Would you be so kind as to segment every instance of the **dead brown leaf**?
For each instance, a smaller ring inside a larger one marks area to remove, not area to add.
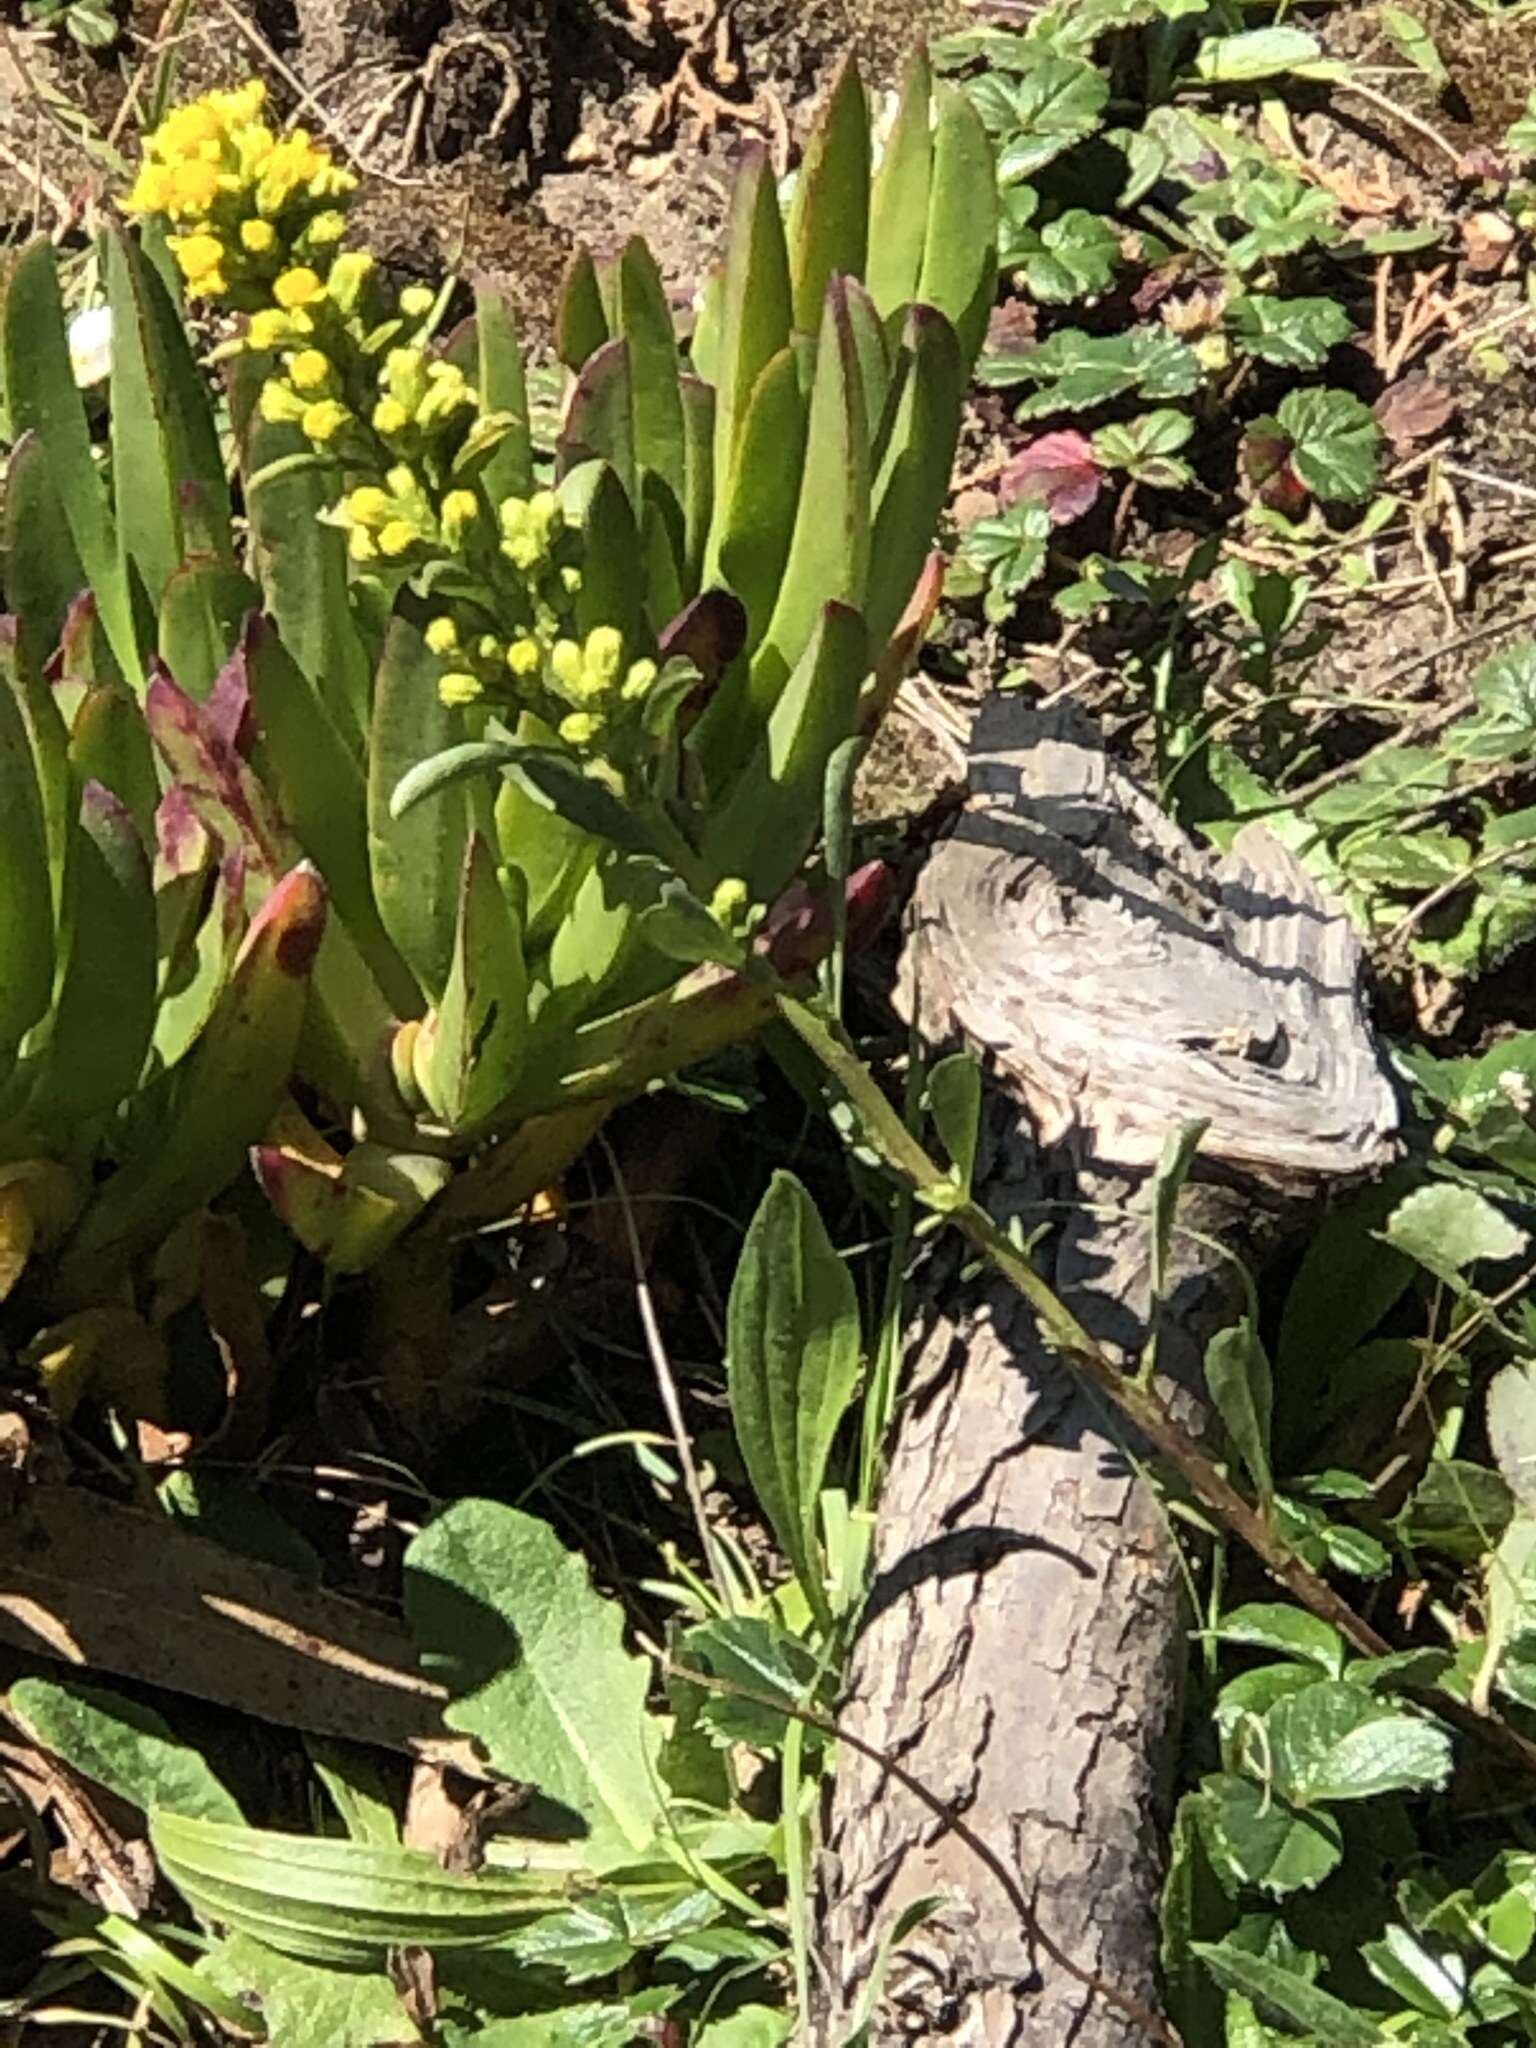
[[[1429,440],[1446,426],[1456,412],[1457,402],[1452,394],[1426,374],[1416,373],[1401,378],[1384,391],[1374,406],[1375,418],[1399,457],[1408,454],[1419,444]]]
[[[1486,278],[1496,275],[1503,267],[1517,239],[1517,229],[1506,216],[1491,209],[1483,209],[1469,216],[1460,223],[1466,270],[1475,278]]]

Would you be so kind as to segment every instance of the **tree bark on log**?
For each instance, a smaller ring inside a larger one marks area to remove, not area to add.
[[[1107,760],[1082,717],[999,697],[983,712],[971,745],[971,801],[919,881],[902,969],[903,1005],[933,1046],[960,1041],[981,1053],[989,1074],[978,1188],[995,1218],[1044,1235],[1035,1257],[1081,1323],[1133,1371],[1154,1338],[1159,1381],[1188,1427],[1202,1427],[1204,1346],[1242,1311],[1237,1255],[1250,1258],[1328,1189],[1378,1171],[1391,1158],[1397,1111],[1359,999],[1360,954],[1348,927],[1277,840],[1250,826],[1220,862],[1197,851],[1131,778]],[[850,1673],[844,1725],[927,1785],[1016,1871],[1041,1928],[1081,1971],[1159,2013],[1157,1914],[1190,1611],[1167,1507],[1137,1475],[1141,1447],[1043,1345],[1022,1299],[994,1276],[966,1277],[959,1253],[939,1251],[924,1272],[905,1395],[882,1504],[873,1583]],[[971,1850],[880,1766],[844,1746],[832,1804],[821,1902],[827,1997],[819,2039],[837,2048],[865,2021],[869,2043],[946,2041],[977,2048],[1126,2048],[1146,2033],[1099,1990],[1050,1961]],[[1188,1118],[1208,1119],[1159,1290],[1154,1288],[1147,1191],[1166,1139]],[[925,1898],[939,1903],[894,1941],[892,1931]]]

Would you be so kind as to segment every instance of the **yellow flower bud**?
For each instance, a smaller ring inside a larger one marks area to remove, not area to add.
[[[320,249],[330,247],[341,240],[346,231],[347,223],[345,214],[338,210],[328,210],[313,217],[304,229],[300,239],[307,248]],[[333,277],[331,292],[332,297],[337,297]]]
[[[460,638],[456,622],[449,615],[439,615],[429,622],[424,637],[429,650],[440,657],[445,657],[459,648]]]
[[[717,922],[729,930],[734,930],[751,903],[750,890],[745,880],[738,877],[726,877],[717,885],[710,899],[710,912]]]
[[[658,673],[656,661],[649,659],[641,659],[631,664],[623,682],[621,694],[625,700],[633,701],[643,697],[650,688]]]
[[[289,317],[279,309],[267,308],[252,314],[247,329],[247,342],[252,349],[265,351],[277,348],[289,335]]]
[[[297,353],[288,365],[289,378],[296,389],[306,393],[323,392],[330,382],[332,373],[330,361],[322,351],[311,348]]]
[[[348,535],[348,549],[351,559],[360,563],[373,560],[378,552],[374,539],[367,529],[361,526],[353,526]]]
[[[478,658],[488,664],[500,664],[504,658],[504,647],[494,634],[487,633],[478,637],[475,650]]]
[[[284,272],[277,277],[272,288],[274,298],[281,307],[289,309],[311,305],[325,296],[325,287],[314,270],[303,265]]]
[[[617,676],[623,653],[623,637],[613,626],[599,626],[591,630],[587,637],[585,648],[585,664],[595,685],[601,686],[611,683]]]
[[[542,558],[543,550],[539,542],[531,535],[520,534],[504,540],[501,546],[501,553],[521,572],[526,573],[536,567]]]
[[[567,565],[560,569],[560,579],[563,590],[569,595],[575,595],[582,588],[582,572],[577,566]]]
[[[196,161],[178,164],[170,171],[164,203],[165,209],[175,217],[192,217],[205,212],[212,206],[219,189],[219,175],[215,164]]]
[[[563,530],[564,524],[563,510],[555,492],[546,489],[536,492],[528,502],[527,509],[529,518],[536,531],[546,539]]]
[[[366,283],[376,268],[375,260],[367,251],[355,251],[338,255],[331,264],[326,288],[330,297],[342,312],[349,315],[356,310]],[[314,235],[314,223],[309,232]]]
[[[269,378],[263,386],[260,397],[260,410],[263,420],[270,424],[298,424],[302,419],[306,408],[303,401],[285,382]]]
[[[550,653],[549,664],[551,674],[558,683],[567,689],[580,690],[584,677],[584,667],[581,649],[572,639],[561,639],[555,644]]]
[[[324,444],[332,441],[351,419],[351,414],[345,406],[333,399],[323,399],[305,408],[300,424],[306,436],[317,443]]]
[[[601,729],[601,722],[595,714],[588,712],[573,712],[562,719],[558,728],[559,737],[568,744],[575,747],[582,747],[593,743]]]
[[[440,517],[444,539],[451,548],[458,548],[468,530],[478,518],[480,504],[474,493],[468,490],[459,489],[447,492],[442,503]]]
[[[509,644],[506,655],[506,664],[514,676],[525,679],[538,673],[542,665],[542,651],[537,641],[528,636],[524,636]]]
[[[373,428],[383,437],[397,436],[410,425],[410,416],[405,407],[394,397],[384,397],[375,405],[372,415]]]
[[[397,518],[387,522],[378,534],[378,547],[386,557],[397,558],[409,551],[419,538],[417,531],[409,522]]]
[[[484,686],[477,677],[467,672],[451,671],[439,677],[438,690],[440,701],[449,708],[465,707],[477,702],[483,694]]]
[[[430,287],[423,284],[413,284],[404,288],[399,295],[399,308],[402,315],[410,319],[420,319],[430,313],[436,301],[436,296]]]
[[[215,293],[222,289],[222,282],[213,284],[208,281],[220,272],[225,252],[222,244],[214,235],[196,234],[190,236],[173,238],[171,243],[179,266],[187,282],[196,289]]]
[[[353,490],[345,501],[345,511],[353,523],[371,528],[381,527],[389,518],[393,506],[389,494],[377,486],[360,486]]]
[[[242,223],[240,229],[241,244],[247,252],[256,255],[267,254],[277,246],[278,237],[275,230],[268,221],[250,218]]]

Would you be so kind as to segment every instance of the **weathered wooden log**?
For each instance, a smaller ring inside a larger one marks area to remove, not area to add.
[[[1391,1157],[1397,1110],[1362,1008],[1356,940],[1290,854],[1262,829],[1247,828],[1220,862],[1198,852],[1069,709],[1042,715],[1011,696],[990,703],[972,740],[969,804],[919,880],[903,967],[904,1005],[934,1046],[959,1039],[981,1053],[990,1076],[980,1188],[994,1216],[1041,1232],[1040,1266],[1094,1338],[1134,1367],[1155,1324],[1159,1379],[1189,1426],[1201,1427],[1204,1344],[1239,1308],[1236,1267],[1217,1246],[1249,1256],[1325,1189],[1375,1172]],[[939,1250],[924,1273],[905,1398],[884,1492],[874,1581],[851,1669],[845,1725],[922,1781],[1015,1869],[1040,1926],[1079,1969],[1159,2011],[1156,1941],[1171,1763],[1189,1621],[1175,1536],[1122,1425],[1043,1348],[1024,1302],[998,1280],[962,1277],[960,1255]],[[1145,2034],[1098,1991],[1050,1961],[968,1847],[880,1767],[844,1746],[830,1817],[822,1928],[827,1997],[819,2035],[832,2048],[866,2015],[870,2042],[945,2041],[990,2048],[1122,2048]],[[1146,1188],[1168,1135],[1190,1117],[1210,1120],[1182,1205],[1160,1306],[1153,1304]],[[880,1975],[880,1947],[907,1907],[936,1894],[942,1906],[894,1943]]]

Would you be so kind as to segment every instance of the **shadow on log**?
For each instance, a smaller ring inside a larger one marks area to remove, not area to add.
[[[1041,713],[1008,696],[985,709],[972,739],[969,806],[920,879],[903,966],[903,1003],[931,1045],[970,1044],[990,1072],[978,1190],[999,1222],[1017,1218],[1044,1272],[1091,1334],[1134,1370],[1154,1333],[1159,1381],[1187,1427],[1201,1428],[1204,1345],[1240,1312],[1243,1288],[1230,1252],[1250,1261],[1330,1190],[1380,1170],[1392,1157],[1397,1115],[1359,997],[1360,953],[1346,923],[1277,840],[1249,826],[1219,863],[1203,856],[1104,753],[1075,710]],[[1016,1869],[1042,1928],[1079,1969],[1158,2011],[1157,1918],[1189,1616],[1176,1537],[1122,1425],[1042,1347],[1024,1302],[998,1279],[962,1275],[962,1255],[941,1248],[924,1271],[905,1396],[883,1497],[875,1571],[842,1717],[852,1732],[902,1763]],[[1096,1990],[1051,1962],[967,1847],[879,1767],[844,1746],[830,1821],[820,1929],[828,1973],[820,2043],[839,2048],[865,2019],[868,2042],[961,2042],[969,2048],[1121,2048],[1146,2036]],[[1155,1312],[1146,1189],[1167,1137],[1189,1118],[1208,1119]],[[882,1947],[907,1909],[934,1897],[939,1903],[882,1958]]]

